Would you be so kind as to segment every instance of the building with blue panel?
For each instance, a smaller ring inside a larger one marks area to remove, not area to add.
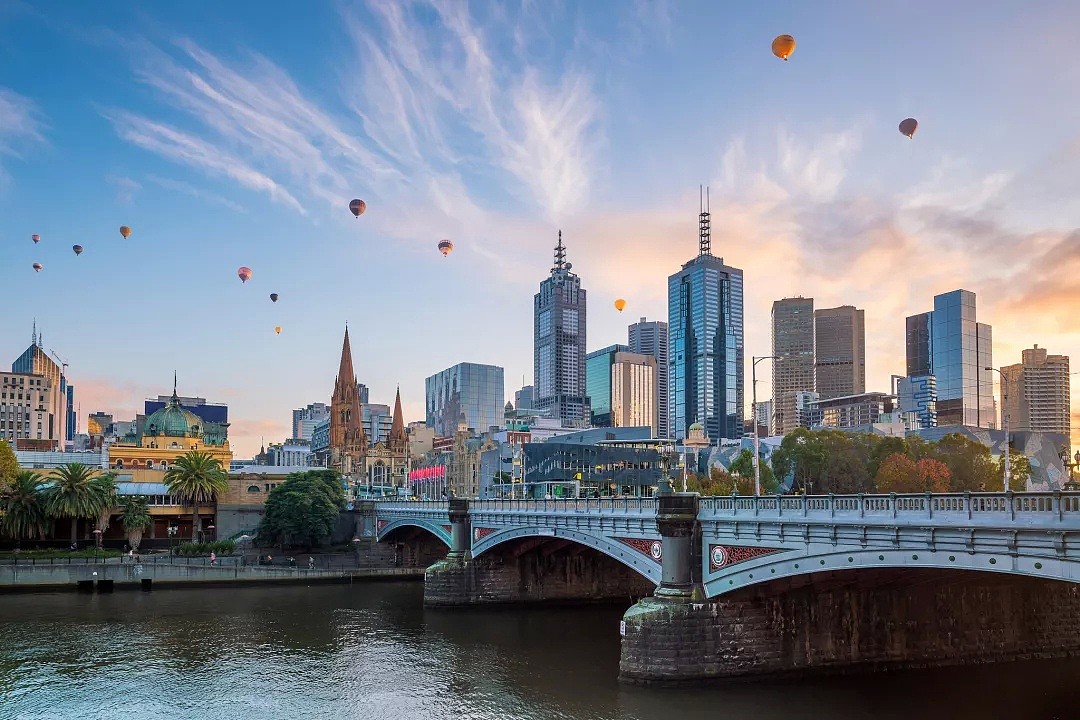
[[[426,411],[426,425],[434,429],[436,435],[447,437],[453,436],[462,417],[468,427],[482,433],[493,427],[501,428],[504,423],[505,400],[504,371],[502,367],[467,362],[458,364],[425,379]]]
[[[710,215],[706,206],[699,216],[699,255],[668,278],[669,342],[668,404],[672,436],[677,439],[685,438],[690,425],[696,422],[703,424],[709,438],[714,442],[721,438],[741,438],[743,434],[744,382],[744,324],[743,273],[711,254]]]
[[[612,416],[612,368],[617,353],[629,352],[629,346],[616,344],[587,354],[586,359],[586,393],[590,398],[591,418],[591,425],[598,427],[613,427]]]

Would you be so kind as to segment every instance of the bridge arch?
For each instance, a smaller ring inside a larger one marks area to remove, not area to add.
[[[841,571],[854,573],[870,570],[962,571],[987,573],[1080,583],[1080,562],[1058,557],[978,551],[973,553],[957,549],[878,548],[869,547],[825,552],[806,552],[805,548],[781,549],[751,561],[737,563],[727,569],[710,567],[711,558],[703,558],[706,597],[716,597],[741,589],[769,583],[773,581]]]
[[[498,530],[479,539],[473,536],[472,554],[474,558],[479,557],[497,547],[516,541],[537,538],[546,538],[554,540],[564,540],[590,548],[626,566],[654,584],[659,584],[662,576],[662,567],[660,563],[640,552],[611,538],[564,528],[554,530],[549,527],[520,526],[507,529]]]
[[[433,535],[445,545],[451,548],[451,535],[449,530],[442,525],[423,518],[400,518],[387,521],[380,521],[376,536],[377,541],[382,541],[397,530],[409,527],[422,529]]]

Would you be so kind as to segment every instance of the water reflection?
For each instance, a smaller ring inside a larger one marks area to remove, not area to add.
[[[617,684],[619,607],[524,609],[423,610],[420,583],[338,586],[189,590],[97,596],[67,594],[0,597],[0,718],[157,717],[240,718],[455,718],[536,720],[562,718],[609,720],[727,717],[754,720],[813,718],[932,720],[936,718],[1080,718],[1075,680],[1080,662],[1048,662],[803,681],[738,683],[705,689],[656,689],[625,687]]]

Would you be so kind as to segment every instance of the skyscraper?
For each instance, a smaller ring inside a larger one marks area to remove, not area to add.
[[[1046,349],[1036,346],[1023,350],[1021,363],[1001,368],[1007,387],[1002,387],[1002,422],[1008,412],[1010,430],[1060,433],[1068,437],[1070,433],[1070,387],[1069,383],[1070,365],[1068,355],[1048,355]],[[1004,398],[1006,389],[1008,397]]]
[[[936,387],[936,421],[939,426],[958,424],[991,428],[997,427],[993,389],[992,371],[987,369],[993,365],[991,326],[977,322],[975,293],[961,289],[934,296],[934,311],[907,317],[906,322],[906,353],[909,378],[934,375]]]
[[[611,427],[650,427],[653,437],[657,436],[658,424],[656,381],[656,359],[651,355],[627,352],[616,352],[611,369]]]
[[[600,427],[613,427],[612,414],[612,368],[617,353],[629,352],[629,346],[616,344],[588,353],[586,357],[586,392],[590,401],[590,421],[593,426]]]
[[[865,393],[865,326],[864,311],[847,305],[842,307],[814,310],[814,321],[815,364],[814,373],[815,390],[822,400]]]
[[[555,251],[555,261],[549,277],[541,282],[539,291],[534,297],[534,409],[549,411],[551,416],[573,426],[586,427],[590,420],[589,400],[585,390],[586,324],[586,292],[581,286],[580,278],[572,272],[572,264],[565,260],[565,250],[560,230]]]
[[[47,379],[52,390],[48,397],[48,421],[51,427],[43,439],[55,440],[58,449],[62,450],[68,435],[67,424],[69,418],[66,364],[62,367],[46,354],[43,348],[43,337],[37,332],[35,323],[32,336],[32,344],[12,363],[11,372],[19,374],[30,374],[43,376]]]
[[[772,304],[772,355],[776,357],[773,364],[772,397],[776,414],[774,426],[778,434],[785,434],[800,426],[796,398],[798,392],[813,392],[815,388],[814,376],[815,364],[814,315],[813,298],[784,298]]]
[[[292,413],[292,438],[310,441],[315,427],[320,421],[325,419],[329,416],[330,408],[324,403],[312,403],[304,408],[294,409]],[[360,402],[363,403],[363,397]]]
[[[711,217],[706,203],[699,214],[699,254],[668,278],[669,346],[668,402],[671,436],[677,439],[686,438],[689,426],[696,422],[704,424],[709,439],[741,438],[743,429],[744,376],[743,275],[741,270],[725,265],[722,259],[711,254]]]
[[[648,321],[643,316],[638,323],[631,324],[628,329],[628,344],[630,352],[654,356],[656,360],[656,406],[658,410],[658,419],[657,436],[671,438],[672,434],[669,424],[668,389],[668,377],[669,363],[668,346],[669,336],[668,323],[661,321]]]
[[[502,367],[472,363],[460,363],[425,379],[426,399],[426,424],[434,429],[437,435],[449,437],[454,435],[462,415],[467,426],[482,434],[492,426],[502,427],[504,423],[504,371]]]

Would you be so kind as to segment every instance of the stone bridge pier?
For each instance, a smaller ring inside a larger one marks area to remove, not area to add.
[[[468,500],[454,498],[449,503],[451,546],[445,559],[430,566],[425,575],[424,603],[430,607],[553,602],[582,602],[625,601],[646,596],[656,587],[643,576],[619,562],[590,548],[556,534],[523,537],[502,543],[476,557],[471,554],[473,535],[470,520]]]

